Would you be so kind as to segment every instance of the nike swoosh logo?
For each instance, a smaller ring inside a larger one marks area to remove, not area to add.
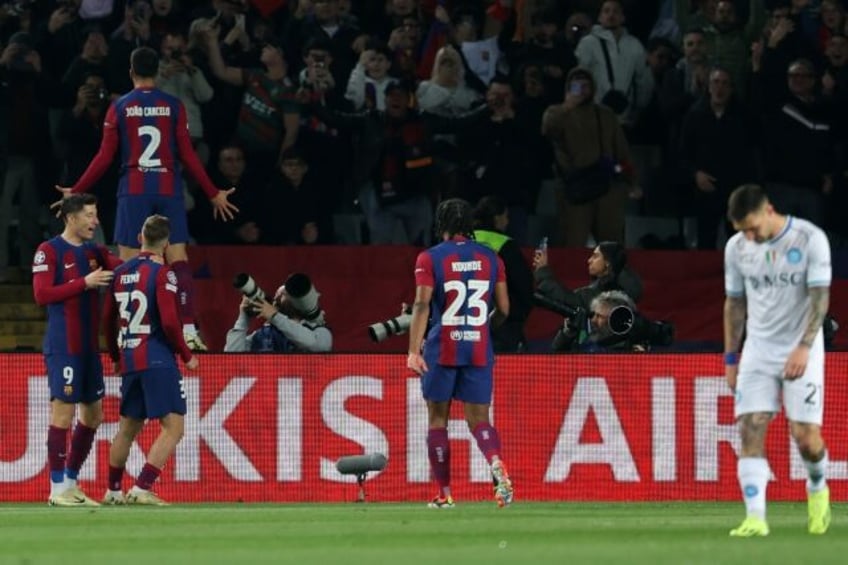
[[[70,263],[72,264],[64,264],[64,268],[67,269],[73,268],[74,267],[74,263]]]
[[[96,395],[100,395],[103,394],[105,389],[100,389],[96,391]]]

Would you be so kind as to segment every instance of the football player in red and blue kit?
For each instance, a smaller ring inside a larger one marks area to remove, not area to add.
[[[34,295],[37,304],[47,307],[48,322],[43,346],[51,399],[50,420],[47,442],[51,487],[48,503],[55,506],[98,506],[77,485],[78,474],[91,449],[97,428],[103,420],[102,399],[105,391],[102,366],[99,353],[99,326],[100,322],[99,289],[109,285],[115,268],[121,262],[105,248],[92,242],[98,222],[96,196],[87,194],[73,196],[63,200],[60,212],[65,225],[63,233],[39,245],[32,266]],[[77,403],[80,407],[79,418],[72,435],[70,453],[67,453],[68,433],[75,415]]]
[[[489,323],[498,324],[508,317],[509,303],[503,262],[493,250],[473,241],[473,212],[466,200],[451,199],[441,202],[436,211],[435,229],[442,242],[420,253],[415,266],[416,294],[413,306],[407,366],[421,376],[422,393],[428,407],[428,453],[433,475],[439,487],[439,494],[428,504],[432,508],[452,508],[454,504],[450,489],[450,445],[446,428],[452,399],[463,401],[466,421],[481,451],[489,462],[495,486],[495,497],[499,507],[509,505],[513,498],[513,487],[501,455],[501,446],[498,432],[489,421],[489,407],[492,396],[493,354]]]
[[[120,174],[115,231],[115,239],[122,261],[133,257],[139,253],[138,235],[146,218],[153,214],[165,215],[172,223],[171,244],[168,248],[166,259],[176,273],[179,283],[181,321],[186,338],[193,349],[203,351],[207,348],[198,335],[194,320],[192,277],[185,248],[189,238],[183,188],[182,172],[183,166],[197,182],[212,203],[214,216],[229,221],[238,210],[227,198],[235,189],[219,190],[212,184],[192,146],[187,123],[186,110],[179,99],[156,88],[155,81],[159,68],[159,57],[153,49],[141,47],[132,52],[130,73],[135,89],[111,103],[104,120],[101,147],[86,170],[73,187],[55,187],[65,195],[87,192],[108,169],[116,152],[120,150]]]
[[[177,279],[173,270],[164,263],[171,225],[167,217],[154,214],[144,222],[141,236],[142,246],[139,255],[116,268],[104,311],[105,332],[111,357],[122,377],[119,429],[112,442],[109,459],[109,485],[103,503],[108,504],[139,504],[160,506],[167,504],[150,490],[183,435],[186,401],[180,372],[174,356],[179,355],[189,369],[197,369],[198,363],[185,341],[180,326],[177,303]],[[126,463],[132,443],[147,419],[158,419],[162,430],[148,452],[146,462],[131,490],[124,497],[121,484]]]

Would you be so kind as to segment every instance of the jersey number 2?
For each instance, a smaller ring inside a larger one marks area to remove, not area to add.
[[[138,128],[138,136],[142,138],[149,137],[149,140],[138,160],[139,166],[147,168],[160,167],[162,163],[160,159],[154,157],[161,143],[161,133],[159,129],[153,126],[145,125]]]
[[[134,290],[130,292],[118,292],[114,294],[118,304],[121,319],[127,322],[127,332],[131,335],[146,334],[150,334],[150,325],[142,323],[146,314],[148,307],[148,303],[146,295],[141,290]]]
[[[466,282],[454,280],[444,282],[444,291],[449,300],[441,319],[441,325],[446,326],[460,326],[465,325],[474,327],[481,326],[487,322],[488,316],[488,305],[484,299],[485,295],[489,288],[489,282],[482,280],[470,280]],[[463,304],[467,307],[469,314],[465,316],[457,315]],[[450,293],[455,293],[451,298]]]

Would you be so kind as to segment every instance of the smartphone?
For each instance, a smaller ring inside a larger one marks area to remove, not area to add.
[[[583,91],[583,87],[581,83],[579,82],[575,82],[569,85],[569,93],[575,95],[581,95]]]
[[[547,251],[548,245],[548,237],[546,236],[541,239],[539,244],[537,248],[538,251]]]

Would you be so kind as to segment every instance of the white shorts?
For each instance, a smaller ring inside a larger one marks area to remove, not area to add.
[[[780,411],[781,401],[788,421],[821,425],[823,420],[824,400],[824,348],[818,339],[811,349],[804,376],[794,380],[783,379],[783,371],[788,354],[767,354],[754,348],[745,347],[741,356],[735,396],[734,413],[736,418],[745,414],[761,412],[776,413]]]

